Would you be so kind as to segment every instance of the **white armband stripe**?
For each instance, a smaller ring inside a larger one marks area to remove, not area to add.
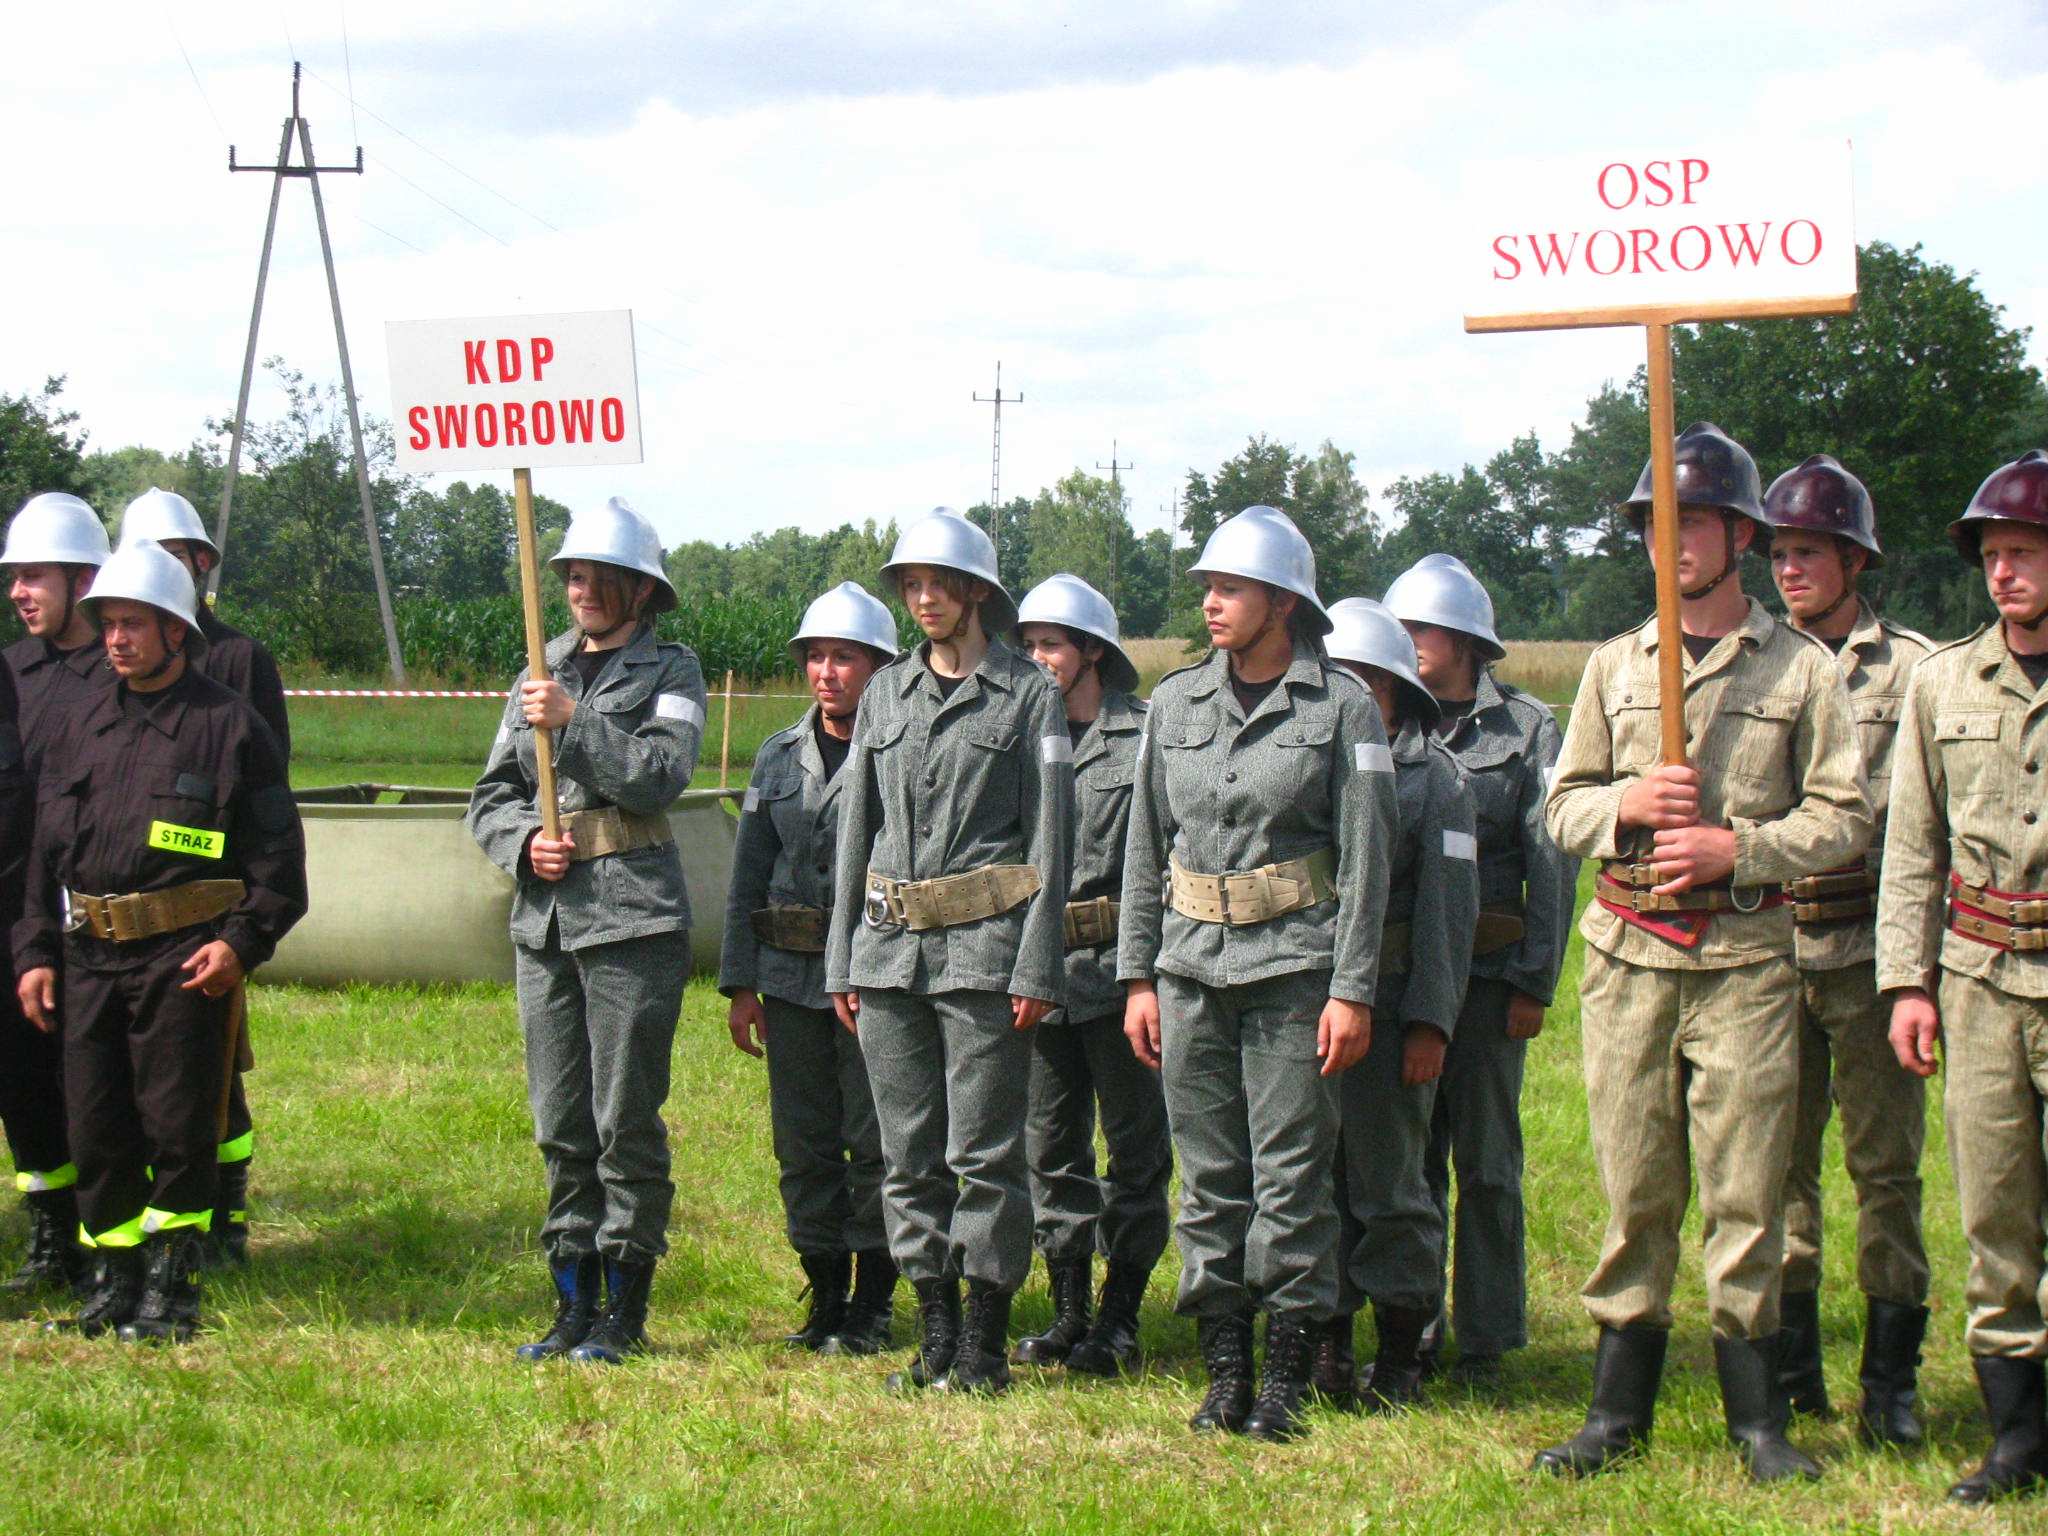
[[[510,727],[501,725],[496,734],[493,745],[493,752],[503,747],[510,740]]]
[[[754,813],[760,806],[760,793],[757,787],[749,786],[745,794],[743,805],[743,814]]]
[[[655,718],[677,719],[701,728],[705,721],[705,707],[685,695],[663,692],[656,697]]]
[[[1394,765],[1391,751],[1388,746],[1375,743],[1356,743],[1354,747],[1355,767],[1357,772],[1394,773]]]
[[[1474,835],[1446,828],[1442,833],[1443,853],[1445,857],[1477,863],[1477,841]]]
[[[1070,738],[1066,734],[1046,735],[1041,740],[1040,756],[1042,764],[1050,766],[1062,763],[1072,764],[1073,760],[1073,746]]]

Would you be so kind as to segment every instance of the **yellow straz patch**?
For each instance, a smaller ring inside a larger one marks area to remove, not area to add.
[[[152,848],[211,859],[222,858],[226,836],[222,831],[187,827],[161,821],[152,821],[146,843]]]

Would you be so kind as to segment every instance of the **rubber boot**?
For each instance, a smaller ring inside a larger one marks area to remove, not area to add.
[[[1531,1469],[1563,1476],[1580,1477],[1596,1475],[1644,1452],[1649,1446],[1656,1402],[1669,1339],[1668,1330],[1639,1326],[1621,1329],[1601,1328],[1596,1355],[1592,1399],[1582,1428],[1567,1441],[1536,1453]]]
[[[944,1391],[996,1396],[1009,1390],[1012,1380],[1008,1363],[1008,1334],[1012,1294],[979,1284],[970,1284],[959,1344],[952,1366],[939,1383]]]
[[[1068,1371],[1107,1377],[1135,1371],[1140,1363],[1139,1328],[1141,1306],[1150,1270],[1111,1261],[1102,1287],[1094,1323],[1066,1359]]]
[[[1267,1314],[1264,1368],[1256,1400],[1244,1423],[1243,1432],[1252,1438],[1273,1442],[1294,1440],[1306,1432],[1306,1410],[1310,1369],[1316,1334],[1321,1325],[1299,1318]]]
[[[1781,1328],[1777,1339],[1778,1383],[1793,1413],[1825,1420],[1832,1414],[1825,1381],[1821,1348],[1818,1292],[1785,1292],[1781,1299]]]
[[[899,1272],[886,1248],[860,1250],[855,1257],[854,1276],[851,1298],[840,1328],[823,1342],[818,1351],[826,1355],[872,1356],[890,1347],[894,1296]]]
[[[90,1268],[86,1253],[77,1240],[78,1222],[75,1189],[70,1188],[32,1191],[23,1198],[29,1220],[29,1241],[23,1263],[14,1275],[0,1285],[0,1289],[24,1297],[40,1293],[76,1290],[87,1278]]]
[[[1375,1415],[1401,1411],[1420,1401],[1423,1376],[1421,1345],[1433,1316],[1427,1310],[1375,1304],[1374,1310],[1378,1336],[1375,1360],[1364,1381],[1361,1394],[1364,1408]]]
[[[1925,1307],[1908,1306],[1868,1297],[1860,1379],[1863,1393],[1858,1415],[1860,1436],[1872,1446],[1919,1447],[1925,1434],[1914,1412],[1917,1398],[1917,1369],[1929,1313]]]
[[[1255,1400],[1255,1374],[1253,1358],[1253,1315],[1247,1312],[1228,1316],[1199,1318],[1197,1327],[1198,1343],[1208,1374],[1210,1387],[1189,1423],[1196,1432],[1242,1432]]]
[[[209,1268],[243,1267],[248,1261],[248,1194],[251,1159],[219,1165],[217,1195],[206,1251]]]
[[[1091,1321],[1092,1255],[1084,1254],[1076,1260],[1048,1262],[1047,1269],[1054,1306],[1054,1319],[1046,1331],[1020,1339],[1012,1357],[1015,1363],[1040,1366],[1064,1364],[1074,1348],[1088,1333]]]
[[[906,1392],[933,1387],[952,1369],[960,1344],[962,1317],[959,1281],[953,1277],[913,1282],[919,1302],[920,1340],[918,1349],[904,1369],[888,1375],[885,1387],[892,1392]]]
[[[567,1354],[586,1339],[594,1325],[602,1302],[603,1261],[595,1252],[550,1265],[558,1300],[551,1329],[540,1340],[519,1346],[516,1352],[521,1361],[538,1362]]]
[[[75,1330],[87,1337],[97,1337],[128,1324],[135,1316],[143,1294],[143,1254],[138,1248],[101,1248],[84,1302],[74,1317],[47,1324],[49,1331]]]
[[[1779,1334],[1760,1341],[1715,1335],[1714,1350],[1728,1436],[1742,1456],[1753,1480],[1762,1484],[1791,1478],[1818,1479],[1819,1466],[1784,1437],[1790,1413],[1777,1356]]]
[[[205,1234],[188,1227],[150,1235],[141,1249],[144,1261],[144,1287],[133,1318],[119,1327],[118,1338],[129,1343],[186,1342],[198,1326],[200,1302],[200,1272],[204,1262]]]
[[[851,1255],[843,1251],[801,1255],[800,1262],[807,1279],[805,1290],[809,1297],[809,1309],[804,1326],[782,1338],[785,1347],[816,1352],[845,1324],[852,1267]]]
[[[1973,1362],[1994,1435],[1992,1447],[1978,1470],[1949,1488],[1950,1501],[1977,1506],[2010,1495],[2035,1491],[2048,1479],[2048,1424],[2044,1424],[2044,1402],[2048,1402],[2048,1381],[2042,1360],[1978,1356]]]
[[[606,1304],[585,1338],[570,1351],[569,1359],[581,1363],[620,1364],[629,1356],[645,1352],[649,1347],[645,1329],[655,1269],[653,1261],[620,1261],[607,1258],[603,1263],[607,1292]]]
[[[1358,1387],[1353,1335],[1355,1314],[1344,1313],[1330,1319],[1317,1329],[1310,1373],[1311,1387],[1316,1396],[1328,1405],[1344,1411],[1354,1411],[1358,1405]]]

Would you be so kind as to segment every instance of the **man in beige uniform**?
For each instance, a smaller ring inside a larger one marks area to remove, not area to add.
[[[1790,883],[1800,976],[1798,1121],[1786,1196],[1780,1377],[1795,1412],[1828,1413],[1819,1326],[1822,1228],[1821,1178],[1823,1137],[1833,1101],[1841,1107],[1843,1150],[1857,1199],[1857,1277],[1866,1302],[1860,1430],[1871,1444],[1918,1445],[1924,1436],[1913,1411],[1919,1351],[1926,1327],[1929,1268],[1921,1233],[1921,1159],[1924,1141],[1924,1083],[1900,1067],[1885,1036],[1889,1010],[1875,991],[1875,895],[1893,746],[1908,678],[1933,643],[1878,616],[1857,591],[1860,573],[1883,564],[1871,498],[1860,480],[1822,453],[1779,475],[1766,494],[1773,578],[1793,626],[1833,649],[1850,695],[1877,828],[1870,857]]]
[[[1676,447],[1688,761],[1661,766],[1656,623],[1608,641],[1590,658],[1572,713],[1547,808],[1547,826],[1565,854],[1604,861],[1581,930],[1588,944],[1582,990],[1583,1046],[1593,1140],[1611,1213],[1602,1255],[1582,1294],[1601,1331],[1592,1404],[1581,1432],[1536,1457],[1536,1468],[1573,1476],[1598,1472],[1647,1444],[1665,1350],[1691,1151],[1700,1191],[1709,1304],[1728,1434],[1759,1481],[1818,1472],[1783,1436],[1789,1408],[1776,1376],[1783,1185],[1791,1151],[1798,1079],[1793,921],[1782,883],[1844,864],[1864,851],[1872,822],[1846,689],[1825,648],[1781,624],[1741,591],[1737,558],[1764,526],[1757,472],[1748,452],[1707,423],[1680,434]],[[1641,525],[1652,497],[1647,466],[1626,509]]]
[[[1901,1064],[1922,1078],[1933,1074],[1936,1039],[1946,1039],[1946,1123],[1970,1256],[1967,1341],[1996,1438],[1982,1466],[1950,1490],[1951,1499],[1972,1505],[2040,1485],[2048,1476],[2048,1424],[2044,1424],[2044,1356],[2048,1356],[2047,1166],[2042,1127],[2048,1092],[2048,634],[2048,454],[2038,449],[1993,473],[1949,533],[1965,556],[1980,564],[2000,618],[1981,632],[1930,654],[1911,678],[1894,758],[1892,803],[1880,889],[1877,985],[1893,997],[1890,1038]]]

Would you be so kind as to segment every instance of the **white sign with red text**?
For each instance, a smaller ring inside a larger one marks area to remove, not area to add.
[[[1857,291],[1851,153],[1847,140],[1723,147],[1680,145],[1634,154],[1591,152],[1566,159],[1492,164],[1468,172],[1466,231],[1460,253],[1467,330],[1499,330],[1846,311]]]
[[[631,310],[390,322],[386,325],[398,467],[404,472],[638,464],[643,457]]]

